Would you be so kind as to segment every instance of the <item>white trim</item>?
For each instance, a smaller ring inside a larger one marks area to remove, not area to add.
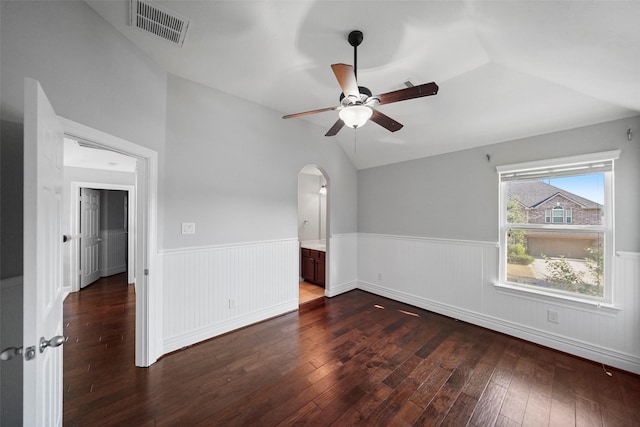
[[[135,360],[136,366],[148,367],[162,355],[162,291],[161,278],[156,267],[157,243],[158,163],[158,153],[153,150],[64,118],[59,117],[66,135],[83,140],[104,148],[138,158],[136,178],[137,197],[136,204],[138,243],[135,256],[136,262],[135,270],[136,284],[136,339]]]
[[[346,233],[334,234],[330,236],[330,239],[344,239],[358,237],[359,233],[355,232],[351,232],[353,233]]]
[[[482,241],[464,240],[455,239],[435,238],[411,236],[392,235],[386,234],[362,233],[357,233],[361,237],[366,237],[395,240],[398,239],[406,241],[416,241],[436,243],[447,244],[457,244],[467,246],[494,247],[499,247],[499,242]]]
[[[524,287],[524,285],[514,285],[507,283],[493,283],[498,292],[512,296],[535,301],[543,301],[551,302],[557,305],[605,315],[614,315],[621,311],[621,308],[612,304],[605,303],[599,300],[591,300],[558,293],[546,292],[542,289],[535,289],[532,287]]]
[[[298,238],[287,238],[283,239],[277,239],[257,241],[247,242],[241,242],[225,244],[198,246],[170,249],[158,250],[158,255],[167,255],[200,252],[212,250],[217,250],[241,247],[248,246],[265,245],[277,243],[292,242],[298,242]]]
[[[335,284],[331,289],[325,289],[325,296],[330,297],[334,297],[341,294],[354,290],[358,288],[358,280],[348,282],[339,284]]]
[[[627,258],[640,258],[640,252],[636,252],[620,251],[616,251],[616,255],[620,257]]]
[[[564,157],[541,160],[512,164],[502,165],[496,166],[496,171],[501,174],[522,171],[539,169],[552,168],[558,166],[569,166],[601,161],[615,160],[619,159],[621,150],[613,150],[611,151],[603,152]]]
[[[218,323],[198,328],[182,334],[163,339],[163,355],[179,349],[196,344],[206,340],[212,339],[222,334],[233,331],[260,322],[298,310],[298,298],[296,298],[261,310],[243,315]]]

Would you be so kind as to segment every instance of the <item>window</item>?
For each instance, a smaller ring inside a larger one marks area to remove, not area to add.
[[[553,223],[563,223],[564,221],[564,209],[561,207],[557,206],[553,208]]]
[[[609,270],[613,249],[613,226],[612,199],[613,163],[619,156],[619,151],[497,167],[500,178],[500,248],[501,252],[500,281],[527,290],[611,302],[611,293],[609,289]]]

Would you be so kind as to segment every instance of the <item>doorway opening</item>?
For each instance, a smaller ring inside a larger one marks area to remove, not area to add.
[[[298,239],[300,243],[299,262],[300,260],[299,305],[324,297],[329,286],[329,273],[328,241],[327,237],[329,232],[328,215],[328,206],[329,188],[327,176],[321,168],[315,165],[307,165],[298,173]]]
[[[101,157],[107,153],[114,152],[133,159],[135,164],[135,172],[131,181],[121,181],[117,184],[102,178],[75,180],[73,188],[70,184],[65,188],[72,188],[76,191],[70,191],[71,196],[79,197],[81,186],[91,187],[103,183],[103,189],[128,191],[128,234],[133,237],[128,240],[128,255],[130,263],[127,274],[132,276],[129,282],[135,284],[135,366],[148,367],[162,355],[161,323],[161,295],[159,286],[150,286],[151,277],[155,281],[160,280],[156,273],[157,233],[157,203],[158,155],[155,151],[69,120],[63,118],[59,118],[63,125],[65,136],[91,148]],[[79,267],[76,262],[79,258],[76,253],[68,258],[70,269],[65,265],[64,272],[69,271],[69,278],[80,278],[76,273]],[[78,226],[69,224],[67,230],[78,230]],[[64,205],[78,207],[78,200]],[[76,289],[80,288],[79,281],[72,287]],[[72,217],[63,214],[63,220]],[[72,279],[66,283],[73,283]]]
[[[84,288],[99,279],[121,273],[127,273],[127,283],[134,284],[133,262],[135,239],[135,222],[134,211],[129,208],[129,203],[134,193],[134,187],[104,184],[71,182],[72,206],[76,206],[75,215],[71,218],[72,228],[81,238],[74,244],[79,246],[77,264],[80,268],[71,271],[79,271],[79,289]],[[80,199],[77,204],[73,202],[76,196]],[[78,290],[72,285],[72,291]]]

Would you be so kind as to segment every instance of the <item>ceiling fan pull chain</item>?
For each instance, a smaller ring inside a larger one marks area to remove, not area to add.
[[[354,128],[354,154],[357,154],[357,128],[358,127]]]

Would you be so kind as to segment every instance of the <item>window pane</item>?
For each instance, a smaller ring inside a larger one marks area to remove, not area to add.
[[[553,210],[553,223],[563,223],[564,215],[564,209],[560,207],[555,207]]]
[[[534,180],[512,180],[503,183],[505,194],[507,198],[506,217],[508,224],[557,224],[570,223],[576,225],[604,225],[604,173],[593,174]],[[570,220],[565,221],[565,213]]]
[[[593,232],[549,230],[509,230],[507,237],[507,280],[511,282],[599,297],[603,297],[603,263],[604,233],[598,232]]]
[[[509,282],[604,298],[603,254],[604,231],[600,228],[596,230],[588,230],[588,226],[600,226],[606,224],[604,220],[604,206],[605,196],[604,173],[556,178],[512,180],[503,182],[503,190],[507,201],[506,205],[507,235],[506,239],[507,265],[506,278]],[[528,228],[528,224],[546,225],[540,228]],[[587,226],[576,231],[573,226]],[[509,225],[519,227],[509,229]]]

